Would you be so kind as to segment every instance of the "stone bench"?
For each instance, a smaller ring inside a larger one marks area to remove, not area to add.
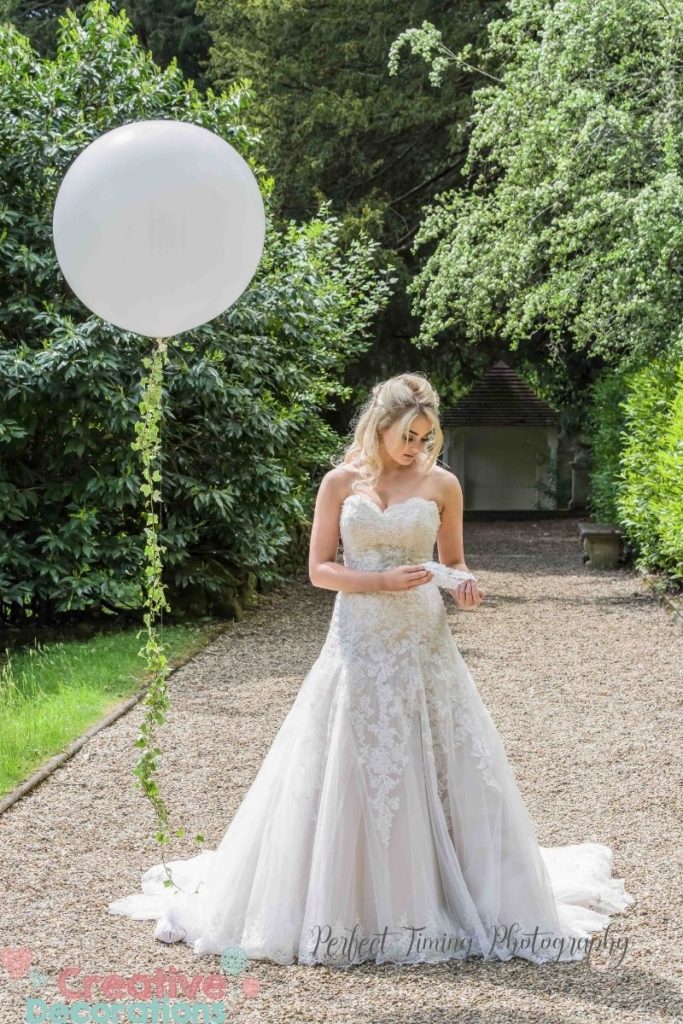
[[[582,543],[584,553],[583,560],[589,567],[614,567],[618,564],[622,551],[622,531],[617,525],[609,523],[599,523],[587,521],[578,522],[578,528]]]

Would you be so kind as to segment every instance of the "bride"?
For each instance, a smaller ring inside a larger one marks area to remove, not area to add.
[[[345,967],[365,961],[407,964],[478,956],[505,961],[516,955],[534,963],[582,959],[611,917],[635,901],[612,873],[612,849],[596,842],[541,848],[498,733],[448,627],[446,609],[434,574],[427,568],[437,544],[439,561],[462,574],[450,591],[460,609],[476,610],[484,596],[465,563],[462,537],[463,499],[457,476],[435,464],[443,439],[438,417],[439,398],[423,375],[403,373],[377,385],[357,417],[353,438],[340,461],[323,477],[318,491],[310,542],[309,574],[312,585],[337,592],[327,636],[264,760],[217,849],[168,864],[176,888],[164,887],[165,866],[155,864],[142,875],[142,890],[108,904],[110,913],[157,921],[154,937],[165,942],[185,941],[197,953],[217,953],[239,946],[247,958]],[[344,564],[336,561],[340,538]]]

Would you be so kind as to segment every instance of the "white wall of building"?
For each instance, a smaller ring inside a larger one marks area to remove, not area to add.
[[[552,468],[550,460],[557,455],[557,428],[548,426],[474,426],[444,429],[444,450],[442,458],[457,476],[463,490],[465,510],[525,510],[537,508],[540,500],[541,507],[552,507],[548,499],[533,486],[538,481],[547,480]]]

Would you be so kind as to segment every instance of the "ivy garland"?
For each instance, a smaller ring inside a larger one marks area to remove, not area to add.
[[[167,360],[167,338],[157,338],[152,358],[143,358],[143,364],[149,372],[141,382],[142,392],[139,405],[140,419],[135,425],[137,437],[132,443],[132,448],[141,452],[144,481],[140,490],[149,500],[146,519],[145,612],[143,618],[148,630],[147,641],[138,653],[146,659],[146,666],[152,677],[143,704],[145,714],[135,746],[143,751],[133,772],[138,778],[135,784],[152,803],[157,821],[156,840],[161,848],[161,858],[167,877],[162,884],[178,888],[164,859],[163,847],[170,842],[169,813],[156,781],[157,761],[162,749],[155,745],[157,727],[164,723],[169,704],[166,681],[169,670],[161,633],[157,635],[154,623],[155,614],[159,613],[163,629],[163,609],[170,610],[163,588],[161,553],[167,549],[159,544],[159,518],[155,509],[155,502],[161,502],[161,489],[154,486],[161,483],[160,458],[161,449],[160,432],[164,370]],[[172,833],[179,838],[186,834],[182,827]],[[200,843],[204,841],[204,835],[196,834],[193,841]]]

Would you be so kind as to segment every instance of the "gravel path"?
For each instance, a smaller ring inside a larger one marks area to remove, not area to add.
[[[520,959],[504,963],[357,966],[347,971],[250,962],[245,973],[260,982],[257,994],[246,996],[237,978],[228,975],[227,1020],[231,1022],[487,1022],[664,1021],[683,1017],[681,897],[683,870],[680,745],[683,666],[681,626],[646,593],[636,573],[584,568],[575,520],[465,523],[466,557],[486,596],[477,612],[461,612],[447,596],[451,628],[504,741],[516,777],[543,845],[599,840],[614,848],[616,874],[637,902],[609,926],[616,948],[596,950],[580,963],[536,967]],[[85,974],[147,974],[171,966],[190,975],[220,971],[218,957],[196,955],[184,943],[168,947],[152,939],[153,925],[107,914],[108,901],[138,889],[140,873],[158,859],[151,808],[133,787],[134,741],[142,714],[139,706],[88,742],[75,757],[0,817],[0,947],[29,947],[32,962],[48,979],[15,978],[0,965],[0,1022],[24,1022],[28,996],[61,1001],[55,976],[68,965]],[[206,850],[218,844],[323,643],[335,594],[313,588],[305,576],[271,596],[170,678],[172,711],[163,730],[160,787],[187,833],[204,832]],[[197,845],[177,840],[169,859],[194,855]]]

